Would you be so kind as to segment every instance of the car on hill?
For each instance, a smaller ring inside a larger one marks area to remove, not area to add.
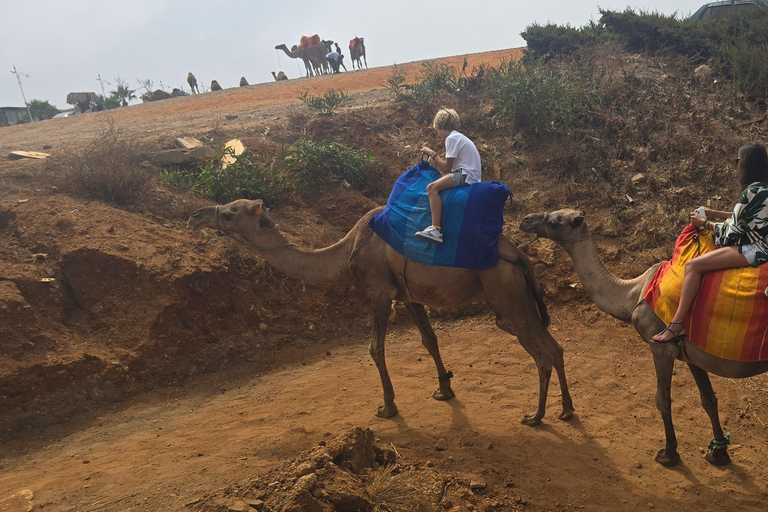
[[[689,17],[693,20],[710,19],[717,19],[728,13],[744,11],[745,10],[764,9],[768,7],[768,0],[723,0],[706,3]]]

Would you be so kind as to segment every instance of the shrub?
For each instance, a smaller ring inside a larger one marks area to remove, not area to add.
[[[428,62],[424,62],[422,71],[416,77],[416,83],[411,86],[412,96],[413,100],[418,104],[423,106],[429,104],[436,95],[442,91],[454,94],[461,88],[462,83],[456,70],[453,66],[440,62],[436,63]]]
[[[329,182],[334,178],[344,180],[350,185],[357,188],[363,187],[366,181],[365,176],[368,169],[373,163],[373,157],[364,152],[349,148],[339,143],[323,140],[316,141],[308,136],[304,136],[293,145],[284,160],[286,178],[293,186],[294,190],[313,188]]]
[[[407,73],[399,69],[395,63],[392,69],[392,75],[387,80],[385,84],[383,84],[385,88],[389,90],[390,96],[400,98],[404,96],[406,92],[410,90],[410,86],[405,83],[406,79]]]
[[[525,66],[520,63],[503,62],[500,66],[489,71],[494,103],[492,111],[492,119],[499,125],[513,125],[518,130],[534,134],[557,131],[573,126],[582,116],[587,105],[595,100],[596,93],[575,75],[567,71],[557,72],[540,65]]]
[[[121,140],[115,126],[110,124],[107,129],[83,149],[79,151],[75,150],[58,162],[51,163],[54,167],[58,167],[55,172],[61,177],[60,187],[64,190],[84,198],[101,200],[123,206],[133,205],[141,201],[149,193],[152,177],[148,171],[141,168],[137,159],[137,153],[126,140]]]
[[[348,104],[350,100],[349,96],[345,93],[334,89],[329,89],[322,96],[318,97],[310,95],[307,91],[298,98],[306,104],[311,111],[317,116],[328,116],[333,115],[333,110]]]
[[[221,170],[220,157],[214,160],[203,168],[192,172],[178,170],[164,171],[161,175],[161,180],[168,185],[178,188],[189,188],[195,195],[220,203],[227,203],[237,199],[262,199],[268,207],[273,205],[278,195],[284,188],[284,179],[281,172],[277,169],[274,161],[260,167],[251,161],[247,154],[235,155],[231,148],[226,148],[225,152],[229,153],[236,160]]]

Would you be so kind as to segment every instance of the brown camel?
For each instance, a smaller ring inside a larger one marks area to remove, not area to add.
[[[365,65],[366,69],[368,68],[367,64],[366,51],[364,43],[364,38],[356,38],[352,40],[351,39],[349,48],[350,50],[350,55],[352,60],[353,70],[355,69],[355,62],[357,62],[357,66],[358,70],[362,70],[362,66],[360,61],[361,57],[365,61]]]
[[[217,81],[218,80],[212,80],[211,85],[210,87],[211,91],[218,91],[222,90],[222,88]]]
[[[324,54],[322,57],[323,61],[318,60],[315,53],[319,53],[323,50],[317,49],[320,52],[311,53],[307,51],[299,50],[297,46],[293,46],[290,51],[285,44],[280,44],[275,47],[275,49],[283,50],[290,58],[299,58],[304,62],[306,70],[306,76],[315,76],[315,74],[319,75],[322,68],[322,63],[325,59]]]
[[[241,77],[239,84],[240,87],[248,86],[249,84],[245,77]]]
[[[277,81],[288,80],[288,78],[284,72],[283,71],[279,71],[276,75],[274,71],[272,71],[273,78]]]
[[[440,356],[437,340],[424,306],[447,308],[457,307],[483,292],[488,302],[497,315],[496,322],[501,329],[516,336],[524,348],[536,361],[539,377],[539,398],[536,412],[523,418],[522,423],[537,426],[544,414],[552,366],[556,369],[562,393],[562,410],[558,417],[566,420],[574,411],[565,376],[562,348],[547,330],[549,318],[535,282],[530,260],[503,236],[499,236],[500,260],[496,266],[481,270],[431,266],[410,261],[389,246],[368,227],[368,220],[382,208],[377,208],[364,215],[344,238],[332,246],[316,250],[304,250],[295,247],[279,233],[273,221],[263,209],[261,201],[241,199],[222,206],[200,208],[189,218],[189,226],[196,231],[205,227],[238,234],[268,262],[286,274],[311,283],[334,283],[349,282],[366,291],[370,297],[373,311],[373,330],[369,351],[378,369],[382,384],[384,401],[375,412],[378,417],[388,418],[396,415],[395,395],[385,362],[384,342],[392,301],[402,301],[421,332],[422,342],[436,364],[439,387],[432,395],[437,400],[450,400],[454,395],[450,382],[453,374],[446,370]]]
[[[655,334],[665,327],[664,323],[642,299],[643,293],[661,263],[654,265],[638,277],[630,280],[619,279],[608,271],[601,260],[584,219],[584,212],[564,208],[556,212],[531,214],[525,217],[519,226],[522,231],[559,242],[570,256],[587,293],[601,310],[622,321],[631,322],[644,341],[648,341]],[[671,415],[671,400],[670,389],[675,358],[687,363],[700,391],[701,402],[712,423],[714,438],[710,444],[706,459],[717,466],[731,462],[727,450],[727,441],[720,424],[716,397],[709,378],[708,373],[731,378],[740,378],[752,376],[768,371],[768,362],[741,362],[723,359],[706,353],[685,339],[682,347],[674,343],[650,344],[653,356],[657,379],[656,405],[664,422],[666,441],[665,447],[657,452],[655,460],[665,466],[678,464],[677,442]]]
[[[192,93],[199,93],[198,85],[197,82],[196,78],[193,73],[189,72],[187,77],[187,81],[191,89]]]

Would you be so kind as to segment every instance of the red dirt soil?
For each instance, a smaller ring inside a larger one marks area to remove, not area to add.
[[[169,199],[179,218],[129,212],[52,192],[35,161],[0,161],[0,305],[6,324],[1,326],[2,426],[0,450],[0,511],[130,511],[189,510],[209,502],[211,510],[226,510],[240,500],[261,498],[255,487],[293,482],[274,475],[302,452],[353,427],[370,428],[383,446],[395,448],[400,464],[446,485],[440,510],[752,510],[764,510],[768,492],[768,408],[765,403],[766,378],[714,379],[724,428],[732,435],[731,466],[713,468],[702,457],[712,432],[690,372],[679,362],[671,393],[682,464],[669,470],[652,461],[665,436],[654,402],[656,385],[651,353],[632,328],[599,312],[574,281],[571,296],[549,302],[554,337],[564,346],[566,369],[577,413],[568,422],[558,421],[559,388],[553,380],[546,417],[540,427],[525,427],[518,420],[535,408],[538,380],[534,362],[514,338],[497,329],[487,311],[465,316],[435,315],[434,324],[445,363],[454,373],[455,399],[440,403],[429,396],[437,386],[436,372],[414,325],[401,309],[387,336],[387,359],[401,414],[385,421],[372,415],[381,398],[381,383],[368,351],[368,301],[356,290],[340,286],[310,286],[276,274],[257,257],[208,232],[190,233],[183,224],[192,205]],[[249,135],[263,131],[265,123],[282,123],[299,94],[337,88],[355,95],[355,105],[375,108],[390,101],[382,87],[392,69],[379,69],[257,85],[4,129],[0,133],[0,153],[18,149],[51,152],[55,157],[91,141],[110,120],[136,144],[163,142],[182,135],[201,135],[217,127]],[[289,237],[307,246],[325,246],[337,240],[375,202],[342,190],[312,201],[283,205],[272,212]],[[469,67],[520,57],[520,49],[465,56]],[[541,262],[558,249],[544,241],[529,252]],[[256,267],[267,286],[257,288],[249,281]],[[33,252],[50,254],[44,263],[28,259]],[[413,77],[422,63],[399,66]],[[461,68],[464,56],[440,60]],[[486,488],[470,490],[470,481],[484,479]],[[509,218],[505,232],[514,233],[517,219]],[[144,380],[166,383],[148,390]],[[102,384],[89,383],[88,375],[98,375]],[[217,503],[200,500],[216,494]]]

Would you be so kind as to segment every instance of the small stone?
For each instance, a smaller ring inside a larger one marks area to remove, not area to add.
[[[471,480],[470,483],[470,489],[472,490],[476,490],[485,489],[487,485],[485,481],[481,479],[476,479],[478,480]]]
[[[494,448],[494,446],[492,442],[488,442],[486,446],[486,450],[493,450]]]
[[[239,500],[235,502],[235,503],[228,507],[227,511],[230,512],[247,512],[250,508],[244,501],[240,500]]]
[[[434,466],[433,462],[431,460],[427,460],[425,464],[426,467],[430,467],[430,468]]]
[[[261,510],[263,509],[265,504],[262,500],[258,499],[254,499],[256,500],[250,500],[246,502],[250,507],[257,510]]]
[[[129,250],[129,247],[123,244],[117,244],[116,248],[120,251],[122,251],[124,252]]]
[[[438,439],[433,448],[437,451],[445,451],[447,448],[447,441],[443,438],[439,438],[441,439]]]

